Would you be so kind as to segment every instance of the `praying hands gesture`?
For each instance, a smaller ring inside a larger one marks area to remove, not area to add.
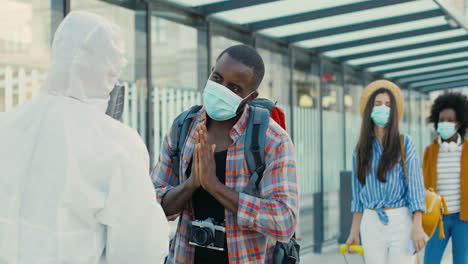
[[[216,175],[216,166],[214,158],[214,153],[216,145],[209,145],[208,140],[207,130],[205,124],[200,124],[197,128],[195,134],[195,143],[196,141],[193,157],[193,165],[194,171],[192,177],[194,177],[193,181],[195,185],[202,186],[206,191],[210,192],[210,188],[211,189],[215,187],[221,183]]]
[[[226,208],[236,215],[238,209],[239,193],[229,188],[219,180],[216,174],[216,165],[214,157],[214,153],[216,145],[210,145],[208,142],[208,135],[206,126],[204,124],[200,124],[196,129],[195,136],[196,143],[193,156],[193,172],[191,177],[188,179],[192,181],[193,186],[199,187],[200,186],[208,192]]]

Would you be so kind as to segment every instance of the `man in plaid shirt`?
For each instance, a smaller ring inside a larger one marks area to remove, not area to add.
[[[204,105],[191,125],[184,148],[181,150],[180,173],[178,178],[172,171],[171,151],[170,146],[175,139],[171,138],[171,130],[165,137],[158,163],[152,174],[152,179],[156,189],[157,197],[168,217],[173,220],[178,215],[180,219],[166,264],[249,263],[271,263],[274,249],[277,241],[286,242],[294,235],[298,211],[298,196],[294,148],[290,137],[278,124],[270,120],[266,135],[265,148],[265,170],[259,186],[259,194],[246,193],[245,188],[252,173],[248,169],[244,153],[245,131],[250,112],[247,103],[259,96],[257,91],[264,74],[264,65],[260,55],[252,48],[243,44],[226,49],[219,56],[208,81],[203,95]],[[189,244],[192,220],[203,220],[208,217],[224,222],[226,230],[225,251],[218,251]]]

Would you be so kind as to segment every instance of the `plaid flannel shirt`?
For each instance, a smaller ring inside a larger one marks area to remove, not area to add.
[[[252,173],[248,169],[244,155],[244,144],[246,127],[250,111],[247,107],[240,119],[230,132],[233,143],[228,149],[226,169],[226,186],[240,193],[237,216],[227,209],[225,210],[226,230],[229,263],[256,264],[271,263],[274,249],[277,241],[286,242],[291,238],[295,230],[298,211],[298,194],[294,148],[290,137],[275,121],[270,122],[266,135],[265,152],[265,159],[266,167],[263,178],[260,184],[260,198],[244,191]],[[191,160],[195,143],[194,132],[197,125],[206,122],[206,111],[202,108],[192,126],[181,155],[180,169],[180,177],[177,178],[171,169],[170,149],[171,135],[170,131],[165,137],[158,163],[151,175],[156,191],[157,200],[161,203],[162,199],[166,193],[188,178],[185,173]],[[188,203],[181,213],[176,234],[171,246],[167,264],[192,264],[194,260],[194,247],[188,245],[193,211],[192,204]]]

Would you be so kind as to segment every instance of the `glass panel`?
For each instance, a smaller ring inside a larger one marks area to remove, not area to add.
[[[241,42],[227,38],[223,36],[215,35],[214,34],[211,38],[211,46],[212,44],[211,53],[211,65],[215,65],[217,59],[220,54],[226,49],[232,46],[242,44]]]
[[[23,103],[32,97],[38,95],[41,86],[45,79],[50,63],[51,49],[50,47],[55,29],[62,18],[62,14],[59,10],[64,6],[59,6],[53,1],[13,0],[2,0],[0,11],[0,112],[12,110],[16,106]]]
[[[301,248],[311,247],[313,244],[313,224],[314,194],[320,192],[320,127],[316,124],[319,124],[318,95],[320,81],[318,64],[313,62],[312,59],[304,54],[299,54],[295,53],[294,57],[293,78],[293,90],[297,95],[297,102],[293,109],[294,120],[293,137],[296,149],[298,185],[300,189],[301,201],[300,205],[299,224],[296,232],[301,241]]]
[[[340,49],[324,53],[326,56],[335,57],[345,56],[350,55],[390,48],[403,46],[411,44],[423,43],[425,42],[443,39],[459,36],[466,35],[466,29],[455,29],[437,33],[429,34],[418,36],[388,41],[381,42],[349,48]]]
[[[347,33],[334,35],[327,37],[325,37],[297,42],[297,46],[298,45],[305,48],[310,48],[323,46],[346,42],[351,41],[386,35],[420,29],[435,26],[444,25],[447,23],[444,17],[440,16],[435,18],[425,19],[404,23],[390,25],[363,30],[358,31],[354,31]]]
[[[440,56],[436,56],[424,59],[412,60],[408,62],[403,62],[399,63],[389,64],[381,66],[371,67],[367,69],[370,71],[383,71],[402,67],[413,66],[421,64],[447,60],[452,59],[467,57],[468,56],[468,52],[463,52],[459,53],[454,53],[447,55]]]
[[[197,89],[197,29],[170,21],[159,17],[152,17],[152,58],[152,75],[155,88],[160,89],[168,88],[171,89]]]
[[[243,24],[266,20],[281,17],[293,15],[327,8],[349,4],[359,2],[366,2],[361,0],[339,0],[317,1],[290,0],[286,1],[277,1],[260,5],[227,11],[216,14],[215,17],[237,24]]]
[[[407,89],[402,89],[403,97],[404,95],[405,104],[405,108],[403,118],[400,122],[399,127],[400,133],[407,134],[409,134],[410,130],[410,121],[411,117],[410,112],[410,91]]]
[[[323,160],[324,201],[324,221],[325,225],[324,235],[325,241],[333,240],[338,237],[339,221],[339,191],[340,173],[344,168],[344,161],[345,151],[344,140],[343,99],[343,81],[341,68],[326,64],[323,69],[322,79],[321,96],[323,111],[322,113],[323,117]]]
[[[200,95],[197,89],[198,85],[198,46],[197,41],[198,33],[196,28],[191,27],[158,17],[152,17],[151,22],[152,26],[151,30],[152,34],[152,77],[154,90],[153,92],[154,116],[153,114],[154,134],[154,151],[153,155],[157,156],[160,150],[162,140],[176,116],[185,110],[196,104],[201,104]]]
[[[138,131],[144,140],[146,139],[147,95],[146,68],[145,58],[146,54],[146,29],[145,27],[146,15],[144,11],[135,11],[115,5],[106,3],[102,1],[88,0],[71,0],[71,10],[86,10],[102,16],[116,24],[120,27],[124,35],[126,51],[126,55],[128,62],[127,66],[124,70],[120,80],[125,84],[127,93],[123,118],[124,123],[130,126]]]
[[[290,81],[289,58],[287,55],[271,51],[266,49],[260,48],[258,51],[264,61],[265,67],[265,75],[263,80],[258,91],[261,97],[267,98],[273,101],[277,101],[279,105],[290,105]]]
[[[423,148],[424,148],[429,145],[432,141],[433,137],[435,137],[434,127],[433,124],[424,122],[423,125],[422,142]],[[430,96],[426,94],[423,94],[423,106],[422,113],[425,120],[430,116],[431,108],[432,104]]]
[[[371,9],[362,11],[339,15],[303,22],[277,27],[260,31],[262,33],[276,37],[281,37],[289,35],[293,35],[305,32],[309,32],[332,28],[341,26],[354,24],[387,18],[410,14],[429,10],[438,9],[437,5],[431,1],[414,1],[390,6]]]
[[[422,152],[421,154],[422,147],[421,134],[422,114],[421,99],[420,94],[418,91],[412,90],[411,95],[411,104],[410,108],[411,114],[412,115],[411,120],[412,124],[410,134],[414,142],[420,158],[422,158]]]
[[[354,73],[346,72],[344,77],[345,85],[344,93],[345,117],[345,125],[346,147],[346,170],[352,170],[352,155],[359,139],[361,122],[362,120],[360,112],[359,103],[360,97],[363,90],[363,82],[362,77]]]
[[[440,65],[427,67],[419,68],[416,69],[403,71],[390,73],[385,75],[386,78],[392,78],[406,75],[422,73],[430,71],[442,70],[447,69],[454,68],[462,66],[466,66],[468,65],[468,61],[463,61],[461,62],[453,63]]]
[[[447,50],[459,48],[463,48],[468,46],[468,41],[461,41],[459,42],[451,43],[442,45],[426,47],[427,48],[414,49],[398,52],[382,55],[369,57],[346,61],[350,64],[354,65],[358,65],[377,62],[382,61],[394,59],[403,58],[410,56],[420,55],[430,53]]]

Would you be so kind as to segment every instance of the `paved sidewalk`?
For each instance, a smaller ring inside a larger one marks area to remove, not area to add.
[[[308,253],[301,256],[301,264],[344,264],[346,263],[342,255],[338,254],[338,246],[334,247],[330,247],[327,251],[322,254],[318,254]],[[451,244],[449,244],[445,253],[443,260],[440,264],[452,264],[452,257],[451,250],[452,252]],[[363,258],[358,255],[352,255],[348,257],[348,264],[365,264]],[[421,258],[421,264],[423,257],[422,259],[423,254],[420,254]],[[378,264],[376,263],[365,263],[368,264]]]

